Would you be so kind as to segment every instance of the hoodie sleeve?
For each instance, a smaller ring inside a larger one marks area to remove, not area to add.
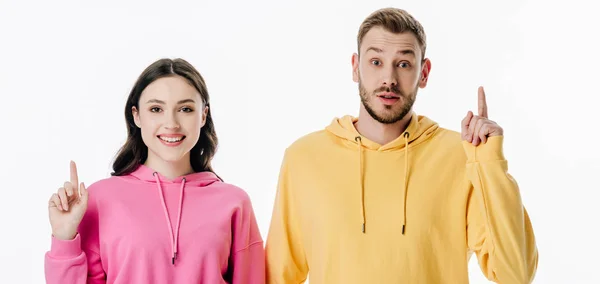
[[[299,222],[299,217],[296,211],[296,207],[290,180],[289,159],[289,150],[286,150],[280,171],[273,212],[266,245],[267,281],[268,284],[291,284],[304,283],[308,274],[308,267],[301,239],[301,232]]]
[[[503,136],[489,137],[486,143],[475,146],[463,140],[463,145],[467,156],[466,173],[469,180],[472,185],[468,203],[467,216],[467,238],[469,249],[476,253],[481,270],[489,280],[498,283],[532,283],[537,269],[538,255],[533,229],[528,215],[522,203],[518,186],[516,182],[508,172],[508,165],[503,153]]]
[[[79,226],[77,234],[73,240],[61,240],[51,237],[51,249],[45,255],[45,275],[46,283],[51,284],[67,283],[72,284],[102,284],[106,283],[106,276],[102,266],[99,251],[98,218],[96,203],[92,195],[93,187],[88,188],[89,193],[88,206],[83,218]]]
[[[242,204],[234,214],[232,222],[233,234],[232,253],[230,257],[229,277],[232,284],[265,284],[265,256],[262,238],[259,230],[250,198],[245,194]]]

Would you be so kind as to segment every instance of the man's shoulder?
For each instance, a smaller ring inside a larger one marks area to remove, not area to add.
[[[431,140],[428,147],[435,150],[437,154],[436,155],[440,157],[447,162],[453,161],[461,164],[465,162],[466,160],[462,136],[460,132],[447,128],[439,127],[436,132],[434,136]]]
[[[436,134],[434,139],[437,139],[443,141],[444,143],[455,144],[461,144],[461,133],[457,131],[442,127],[439,127]]]

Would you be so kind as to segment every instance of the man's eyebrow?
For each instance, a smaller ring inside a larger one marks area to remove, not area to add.
[[[414,50],[410,49],[404,49],[406,50],[401,50],[396,53],[399,53],[405,55],[411,55],[416,56]]]
[[[409,48],[410,49],[406,49],[400,50],[396,53],[404,55],[409,55],[416,56],[416,55],[414,50]],[[383,50],[377,47],[369,47],[365,52],[365,53],[371,50],[377,53],[382,53],[383,51]]]
[[[365,53],[369,51],[370,50],[372,50],[378,53],[381,53],[383,50],[379,48],[375,47],[369,47],[365,52]]]

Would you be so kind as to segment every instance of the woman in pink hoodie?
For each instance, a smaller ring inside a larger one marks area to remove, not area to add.
[[[125,109],[128,137],[114,161],[112,176],[94,183],[88,187],[79,182],[75,163],[71,162],[71,178],[49,199],[49,213],[52,230],[51,249],[45,254],[45,273],[47,283],[128,283],[150,284],[155,283],[235,283],[252,284],[265,282],[263,241],[256,222],[251,202],[245,191],[233,185],[224,183],[214,172],[210,164],[217,148],[217,138],[209,106],[209,97],[204,80],[194,67],[182,59],[161,59],[152,64],[141,74],[130,93]]]

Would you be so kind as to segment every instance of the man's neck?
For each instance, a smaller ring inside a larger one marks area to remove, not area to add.
[[[360,134],[368,139],[377,143],[380,145],[384,145],[398,138],[407,128],[412,118],[412,112],[409,112],[403,119],[391,124],[384,124],[377,121],[361,106],[361,111],[360,109],[358,120],[355,124],[356,129]]]

